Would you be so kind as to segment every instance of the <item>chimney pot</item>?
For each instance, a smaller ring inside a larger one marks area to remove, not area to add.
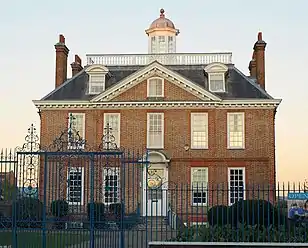
[[[65,39],[64,35],[60,34],[59,37],[59,43],[61,43],[65,44]]]
[[[262,41],[262,32],[259,32],[258,35],[258,41]]]
[[[75,55],[75,63],[80,64],[81,66],[82,63],[81,58],[77,55]]]

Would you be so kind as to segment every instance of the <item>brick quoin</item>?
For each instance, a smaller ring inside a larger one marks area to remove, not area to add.
[[[273,187],[275,183],[275,148],[274,123],[275,109],[252,109],[203,108],[205,109],[150,109],[88,110],[41,110],[41,144],[45,146],[50,144],[67,126],[68,112],[85,113],[86,119],[85,138],[88,144],[94,147],[100,144],[103,133],[103,121],[104,113],[117,112],[121,114],[121,132],[120,142],[122,147],[137,151],[146,151],[147,112],[163,112],[165,127],[164,150],[171,159],[169,167],[169,187],[171,194],[169,199],[176,209],[183,211],[194,211],[190,205],[191,197],[188,192],[190,181],[190,168],[194,166],[206,166],[209,170],[209,184],[214,188],[218,183],[227,190],[228,172],[228,167],[245,167],[246,183]],[[190,116],[191,112],[207,112],[209,126],[208,130],[209,150],[191,150],[185,151],[184,144],[190,144]],[[245,112],[245,150],[227,150],[227,112]],[[133,171],[138,171],[135,182],[130,181],[125,192],[128,203],[128,208],[132,210],[136,208],[136,204],[140,199],[140,194],[135,191],[140,191],[137,178],[142,178],[141,171],[132,169],[126,174],[131,179]],[[197,97],[165,80],[165,100],[197,100]],[[146,100],[146,80],[113,99],[113,101]],[[227,204],[227,193],[220,192],[217,200],[217,191],[209,194],[209,205]],[[183,190],[182,194],[174,193],[175,185]],[[269,199],[265,189],[262,198]],[[43,168],[41,168],[41,178],[43,178]],[[86,174],[84,178],[90,178]]]

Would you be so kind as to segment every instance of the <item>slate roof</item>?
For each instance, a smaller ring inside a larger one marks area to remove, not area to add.
[[[265,91],[252,79],[246,76],[233,65],[228,65],[228,71],[226,75],[226,93],[211,93],[225,99],[274,99]],[[89,77],[84,68],[80,73],[69,79],[58,88],[40,100],[89,100],[97,95],[87,95],[87,89]],[[176,65],[172,66],[164,66],[167,68],[179,74],[194,83],[208,90],[208,81],[207,76],[204,70],[205,65]],[[107,89],[115,85],[122,80],[133,73],[145,67],[146,66],[108,66],[109,73],[106,77],[106,89]]]

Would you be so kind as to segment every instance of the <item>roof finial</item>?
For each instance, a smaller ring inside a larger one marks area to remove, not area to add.
[[[165,12],[163,8],[161,8],[160,11],[160,17],[163,18],[165,17],[164,12]]]

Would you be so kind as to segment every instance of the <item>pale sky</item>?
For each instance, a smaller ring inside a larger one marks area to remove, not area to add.
[[[86,53],[147,53],[148,40],[144,30],[148,28],[151,22],[159,16],[159,9],[164,7],[166,17],[172,20],[180,31],[177,41],[177,52],[205,52],[232,51],[234,65],[248,75],[248,64],[252,54],[252,49],[259,31],[263,31],[263,39],[267,42],[266,55],[266,89],[274,97],[284,99],[278,109],[276,120],[276,140],[278,181],[302,181],[308,177],[306,170],[308,155],[307,143],[308,133],[307,123],[308,119],[308,109],[307,100],[304,100],[308,90],[308,85],[306,73],[308,64],[308,0],[234,0],[209,1],[205,0],[184,1],[172,0],[141,1],[136,0],[124,1],[73,0],[33,1],[16,0],[14,1],[2,1],[0,9],[0,30],[1,34],[0,47],[1,88],[0,95],[0,112],[2,118],[0,124],[0,148],[13,148],[22,144],[28,127],[33,123],[39,128],[39,116],[31,100],[39,99],[54,89],[54,78],[55,56],[54,45],[58,40],[58,34],[63,33],[70,51],[69,64],[73,61],[74,54],[78,53],[85,63]],[[71,71],[69,66],[69,76]]]

